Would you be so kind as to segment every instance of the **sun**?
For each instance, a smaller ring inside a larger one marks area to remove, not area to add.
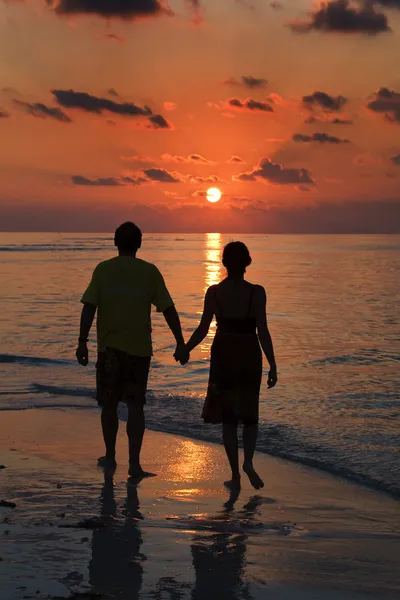
[[[207,200],[211,203],[215,203],[219,201],[222,197],[222,193],[220,189],[214,187],[208,189],[206,195]]]

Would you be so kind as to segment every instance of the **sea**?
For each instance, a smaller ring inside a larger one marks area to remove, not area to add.
[[[246,274],[248,280],[266,287],[268,321],[275,348],[279,380],[275,389],[267,390],[268,365],[265,361],[260,403],[259,451],[301,463],[354,481],[400,498],[400,235],[243,235],[209,233],[205,234],[145,234],[139,256],[156,264],[163,274],[180,315],[186,338],[199,323],[205,290],[226,276],[220,257],[226,242],[239,239],[248,245],[253,261]],[[0,411],[49,408],[98,412],[95,397],[95,330],[89,338],[90,364],[85,368],[78,365],[74,356],[78,334],[82,296],[96,264],[115,255],[112,234],[0,233]],[[182,367],[173,360],[174,340],[161,315],[153,313],[154,350],[146,411],[147,426],[151,429],[221,443],[221,427],[202,424],[200,417],[207,386],[210,348],[215,330],[214,322],[207,338],[192,354],[189,365]],[[127,418],[122,407],[121,418]]]

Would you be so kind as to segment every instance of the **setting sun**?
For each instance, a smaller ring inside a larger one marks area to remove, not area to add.
[[[220,189],[213,187],[215,188],[209,188],[207,191],[206,197],[209,202],[214,203],[218,202],[221,199],[222,193]]]

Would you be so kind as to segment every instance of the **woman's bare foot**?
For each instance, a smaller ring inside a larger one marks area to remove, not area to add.
[[[253,463],[248,463],[244,462],[243,465],[243,471],[245,472],[249,479],[252,486],[256,489],[260,489],[264,487],[264,483],[255,470],[252,464]]]
[[[139,467],[135,467],[131,465],[130,465],[128,473],[129,477],[136,479],[142,479],[148,477],[152,477],[156,476],[156,474],[144,471],[139,465]]]
[[[238,476],[232,477],[232,479],[224,482],[224,486],[232,492],[239,492],[241,488],[241,480],[240,475]]]

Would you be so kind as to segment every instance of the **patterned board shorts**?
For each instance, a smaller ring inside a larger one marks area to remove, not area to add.
[[[110,405],[116,405],[120,402],[146,404],[146,392],[151,358],[134,356],[114,348],[106,348],[105,352],[99,352],[96,367],[97,401],[99,406]]]

